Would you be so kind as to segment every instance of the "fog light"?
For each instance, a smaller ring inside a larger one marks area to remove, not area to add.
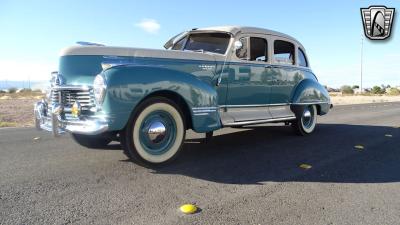
[[[71,109],[71,114],[75,117],[76,117],[80,116],[81,110],[81,106],[79,102],[77,100],[73,105]]]

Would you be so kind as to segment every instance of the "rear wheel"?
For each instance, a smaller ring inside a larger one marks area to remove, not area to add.
[[[171,161],[176,158],[181,149],[183,141],[184,141],[186,128],[182,113],[177,105],[172,101],[166,98],[160,97],[154,97],[146,100],[139,105],[129,121],[126,127],[122,132],[120,137],[123,148],[126,155],[133,160],[139,162],[149,165],[160,165]]]
[[[71,134],[71,135],[76,142],[81,145],[88,148],[103,148],[105,147],[112,141],[111,138],[99,135],[89,135],[75,134]]]
[[[298,115],[296,120],[292,125],[298,134],[304,136],[310,134],[315,130],[317,119],[317,113],[316,106],[314,105],[310,105],[305,107],[301,114],[302,115]]]

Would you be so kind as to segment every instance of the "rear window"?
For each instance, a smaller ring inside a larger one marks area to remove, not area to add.
[[[295,62],[294,55],[295,48],[293,44],[289,42],[280,40],[276,40],[274,43],[274,59],[275,63],[284,64],[289,64],[294,65]]]
[[[230,39],[230,35],[226,33],[194,33],[189,35],[188,39],[184,48],[184,50],[196,51],[203,52],[210,52],[222,54],[226,54],[225,53],[228,47]]]

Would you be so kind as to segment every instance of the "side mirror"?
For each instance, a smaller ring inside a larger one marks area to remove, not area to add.
[[[234,50],[236,51],[242,48],[243,47],[243,43],[240,41],[238,40],[234,42]]]

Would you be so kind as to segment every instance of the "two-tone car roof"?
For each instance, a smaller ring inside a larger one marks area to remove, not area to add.
[[[299,45],[304,49],[304,48],[300,42],[291,36],[283,33],[267,29],[254,27],[244,26],[216,26],[214,27],[209,27],[194,29],[197,31],[214,31],[227,32],[233,34],[234,36],[240,33],[248,33],[261,34],[277,36],[286,38],[295,42]]]

